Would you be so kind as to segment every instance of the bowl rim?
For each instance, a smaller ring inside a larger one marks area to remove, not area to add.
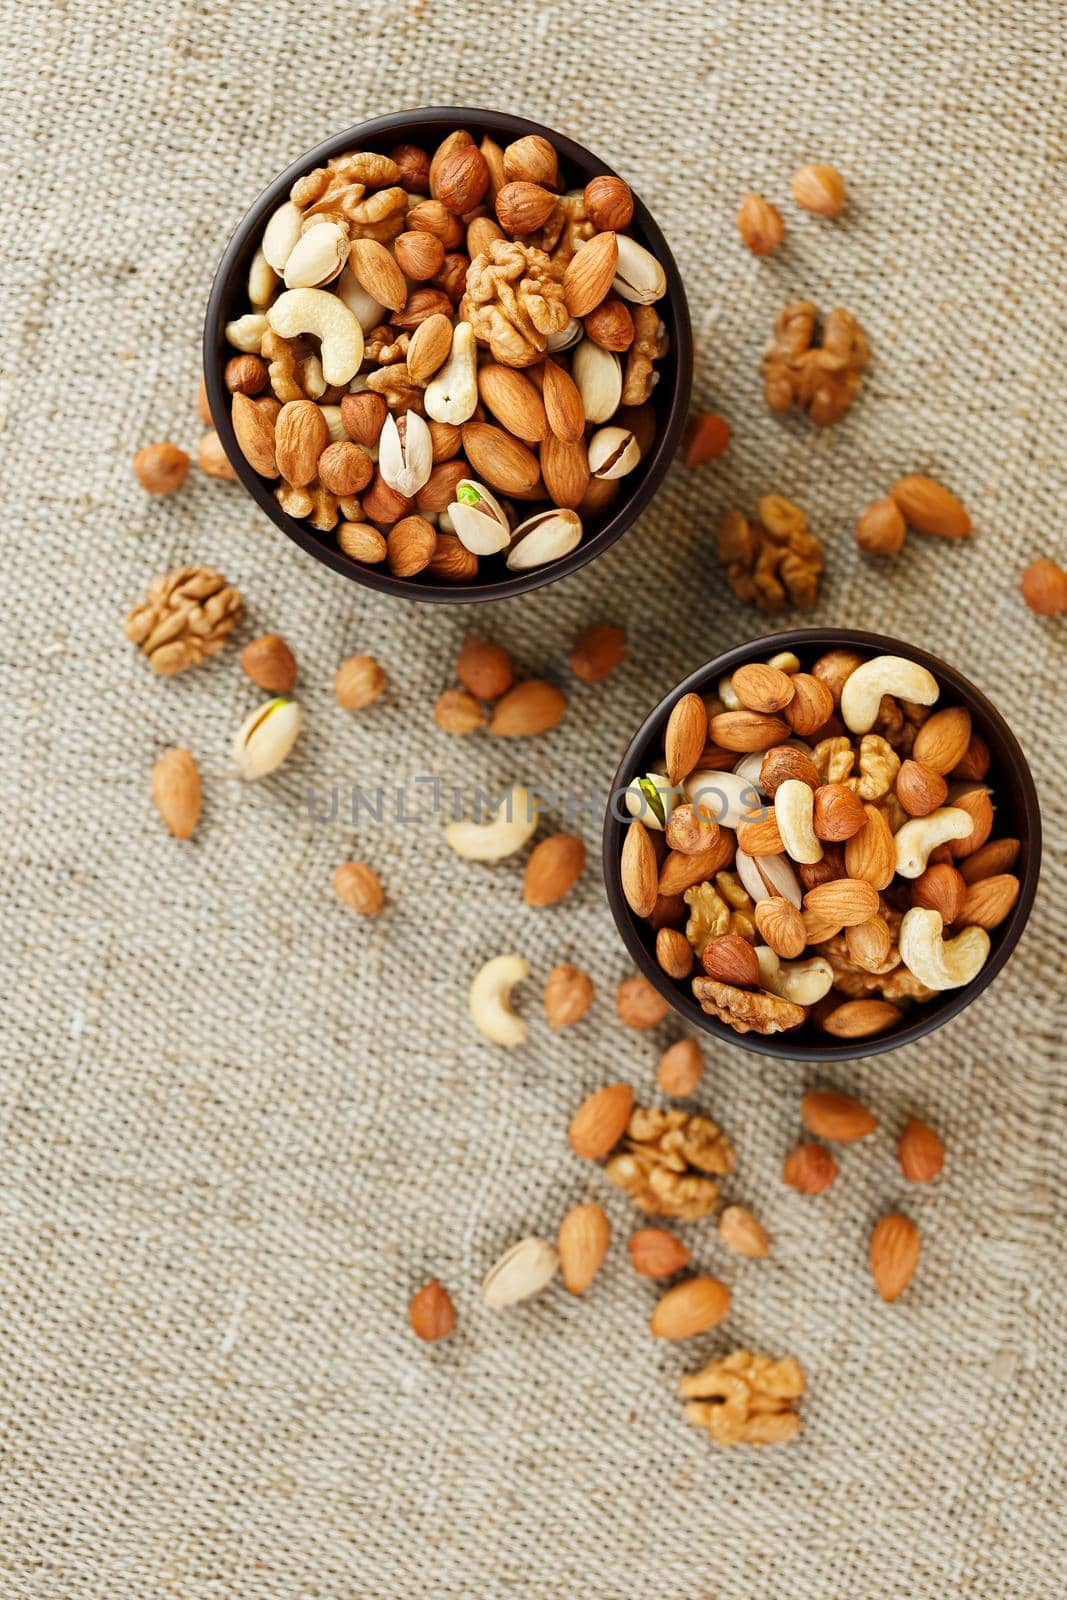
[[[1037,792],[1028,762],[1011,727],[990,700],[957,669],[930,652],[901,639],[864,630],[812,627],[765,635],[736,646],[704,663],[663,696],[631,738],[613,779],[604,821],[602,859],[607,898],[619,933],[637,967],[679,1014],[713,1037],[757,1054],[802,1062],[850,1061],[891,1051],[925,1037],[955,1017],[990,985],[1012,955],[1029,917],[1038,883],[1042,850],[1042,829]],[[636,921],[622,893],[620,866],[623,820],[615,815],[615,798],[632,779],[636,757],[664,723],[674,702],[688,692],[707,692],[708,685],[747,661],[784,650],[832,649],[844,646],[879,653],[905,654],[927,668],[958,695],[960,701],[995,728],[1010,755],[1009,774],[1025,824],[1025,854],[1019,896],[983,969],[971,983],[946,995],[941,1005],[892,1033],[867,1040],[845,1040],[809,1046],[789,1043],[790,1035],[740,1034],[706,1013],[664,973],[636,931]]]
[[[295,179],[347,148],[390,138],[398,143],[403,135],[442,121],[513,139],[532,134],[550,137],[562,161],[590,175],[619,175],[592,151],[546,125],[504,112],[460,106],[427,106],[385,114],[337,132],[296,158],[260,192],[235,227],[216,269],[208,299],[202,345],[203,369],[213,423],[226,455],[244,489],[291,541],[324,565],[369,589],[411,600],[449,604],[470,604],[510,598],[542,587],[574,573],[608,549],[632,526],[659,488],[676,451],[688,415],[693,379],[693,352],[691,322],[683,280],[666,239],[638,194],[633,189],[635,233],[646,241],[666,273],[667,289],[661,304],[670,314],[674,379],[660,430],[639,485],[598,530],[562,560],[514,576],[470,584],[417,583],[353,560],[307,525],[283,512],[273,495],[273,483],[256,474],[238,447],[230,419],[229,396],[222,381],[226,305],[233,298],[235,276],[251,236],[286,196]]]

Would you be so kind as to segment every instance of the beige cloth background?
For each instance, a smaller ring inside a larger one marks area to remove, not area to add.
[[[7,172],[0,196],[4,242],[3,650],[8,708],[3,816],[6,1045],[0,1105],[0,1592],[18,1598],[533,1597],[614,1600],[674,1593],[739,1600],[1052,1599],[1067,1580],[1063,1241],[1064,627],[1030,617],[1017,597],[1018,572],[1034,553],[1064,554],[1064,12],[1057,0],[1015,4],[561,3],[262,3],[9,4],[0,37]],[[993,991],[927,1043],[826,1075],[716,1047],[697,1098],[738,1140],[734,1195],[758,1208],[776,1238],[766,1263],[728,1260],[710,1226],[688,1228],[697,1263],[729,1279],[736,1306],[722,1329],[687,1348],[656,1347],[646,1334],[653,1287],[634,1278],[621,1247],[634,1218],[610,1195],[617,1247],[582,1303],[556,1290],[511,1316],[485,1311],[475,1287],[500,1250],[605,1186],[568,1154],[563,1128],[581,1094],[617,1075],[648,1096],[671,1023],[644,1039],[617,1024],[610,995],[627,968],[594,864],[566,904],[534,913],[520,903],[521,860],[483,869],[448,856],[436,825],[312,825],[304,809],[307,783],[605,781],[644,708],[698,662],[762,626],[728,594],[710,550],[718,513],[774,488],[802,501],[827,544],[828,570],[815,620],[897,631],[962,665],[1014,721],[1041,786],[1051,850],[1028,937]],[[332,130],[386,109],[437,100],[519,108],[587,141],[633,180],[663,223],[688,284],[699,342],[698,402],[727,411],[736,437],[720,466],[671,478],[638,528],[578,578],[477,615],[385,602],[317,568],[280,538],[239,489],[198,479],[164,503],[143,497],[128,470],[136,446],[162,436],[193,447],[201,314],[217,255],[248,202],[282,165]],[[156,682],[122,636],[122,615],[157,570],[192,560],[217,564],[247,597],[245,637],[278,628],[297,650],[308,728],[294,760],[269,783],[240,787],[226,745],[255,697],[232,652],[177,682]],[[867,390],[846,422],[820,436],[766,414],[754,373],[774,312],[799,293],[858,313],[876,351]],[[681,1422],[676,1376],[734,1341],[798,1355],[810,1377],[803,1441],[781,1452],[719,1454]],[[471,622],[569,689],[572,711],[557,733],[527,748],[445,738],[429,713]],[[866,564],[849,537],[855,512],[903,470],[931,470],[963,493],[979,530],[963,548],[913,537],[891,568]],[[871,1147],[845,1153],[835,1191],[809,1203],[779,1184],[803,1089],[826,1078],[863,1094],[885,1120]],[[511,948],[529,957],[529,1045],[506,1057],[471,1033],[464,990],[480,960]],[[926,1241],[914,1288],[892,1309],[877,1302],[865,1270],[866,1234],[880,1210],[903,1202]],[[151,762],[172,741],[190,745],[205,773],[204,820],[189,846],[166,838],[147,800]],[[570,681],[565,654],[582,625],[619,619],[631,635],[626,667],[600,691]],[[891,1140],[909,1108],[944,1130],[949,1167],[929,1193],[903,1189]],[[550,1038],[538,1000],[546,971],[571,958],[593,973],[599,1000],[580,1026]],[[823,156],[845,171],[853,198],[840,226],[800,216],[787,198],[794,166]],[[455,1293],[460,1329],[444,1347],[417,1347],[404,1320],[409,1292],[434,1273]],[[784,206],[789,245],[766,263],[740,249],[731,219],[750,185]],[[342,655],[373,651],[390,672],[390,693],[366,716],[344,716],[329,688]],[[331,896],[332,869],[352,853],[376,863],[389,890],[387,914],[359,924]]]

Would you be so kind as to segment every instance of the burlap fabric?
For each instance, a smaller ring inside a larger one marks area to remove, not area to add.
[[[1063,554],[1064,11],[1059,1],[827,4],[402,4],[9,4],[2,7],[4,448],[5,946],[0,1258],[0,1593],[37,1600],[534,1596],[613,1600],[678,1593],[742,1600],[914,1600],[914,1596],[1052,1600],[1067,1579],[1063,1239],[1063,627],[1027,614],[1016,581],[1032,554]],[[648,1094],[670,1023],[647,1039],[618,1025],[611,993],[628,969],[594,865],[567,903],[536,912],[521,904],[521,860],[486,869],[451,857],[435,820],[314,824],[305,809],[307,783],[414,788],[414,780],[603,784],[644,709],[691,667],[761,627],[727,592],[710,550],[718,513],[770,489],[799,499],[828,544],[828,570],[815,620],[893,631],[957,661],[1014,721],[1040,784],[1051,849],[1030,930],[1006,974],[963,1016],[925,1044],[827,1075],[715,1048],[697,1100],[735,1134],[741,1157],[731,1192],[760,1211],[776,1240],[767,1262],[728,1259],[710,1224],[687,1229],[698,1263],[732,1283],[735,1310],[717,1334],[682,1348],[654,1344],[646,1329],[654,1291],[625,1261],[629,1208],[609,1195],[616,1245],[584,1301],[556,1290],[512,1315],[485,1310],[476,1284],[501,1249],[605,1188],[563,1139],[570,1108],[606,1077]],[[729,413],[735,441],[718,467],[672,475],[639,527],[579,577],[476,616],[372,598],[296,553],[237,489],[197,478],[164,503],[145,498],[128,470],[136,446],[166,436],[193,448],[200,320],[215,261],[248,201],[283,164],[335,128],[404,104],[477,100],[539,116],[600,150],[634,181],[663,224],[688,284],[699,343],[698,401]],[[122,636],[122,616],[156,571],[190,560],[217,564],[248,598],[245,631],[281,630],[297,651],[308,724],[296,757],[268,783],[240,786],[226,746],[255,697],[231,651],[181,680],[158,682]],[[770,417],[755,372],[776,309],[800,294],[859,314],[876,353],[865,395],[844,423],[821,434]],[[810,1378],[801,1442],[779,1451],[720,1453],[682,1422],[675,1378],[733,1341],[799,1357]],[[534,746],[447,739],[430,714],[472,621],[572,694],[565,724]],[[778,1179],[803,1088],[826,1078],[862,1093],[885,1123],[821,1201],[798,1199]],[[849,533],[857,510],[908,469],[944,476],[974,509],[976,538],[960,547],[914,537],[889,568],[860,559]],[[482,959],[514,949],[530,959],[528,1046],[504,1055],[472,1033],[465,987]],[[895,1308],[879,1303],[866,1274],[866,1236],[880,1210],[903,1201],[925,1238],[917,1281]],[[174,741],[197,752],[205,778],[204,816],[193,844],[167,838],[147,799],[152,760]],[[909,1109],[937,1124],[951,1153],[938,1185],[904,1193],[890,1139]],[[624,621],[631,645],[624,669],[600,690],[568,680],[569,642],[591,620]],[[850,180],[849,219],[835,227],[798,214],[787,195],[795,165],[830,158]],[[552,1037],[539,1006],[546,971],[571,958],[592,972],[599,998],[581,1025]],[[446,1346],[418,1347],[405,1324],[408,1294],[431,1273],[453,1290],[460,1326]],[[750,185],[784,207],[788,246],[764,263],[739,247],[732,216]],[[357,649],[380,657],[391,689],[369,714],[345,716],[330,692],[337,661]],[[330,875],[352,853],[377,865],[389,909],[367,925],[334,900]]]

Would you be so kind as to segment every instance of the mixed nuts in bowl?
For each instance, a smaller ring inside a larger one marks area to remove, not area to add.
[[[922,1036],[955,1015],[992,981],[1015,947],[1032,905],[1040,864],[1040,816],[1033,780],[1015,737],[996,709],[959,672],[913,645],[863,632],[812,629],[770,636],[736,648],[697,670],[652,711],[631,743],[616,775],[604,833],[605,880],[616,923],[638,967],[676,1009],[707,1031],[759,1052],[801,1059],[847,1058],[883,1051]]]
[[[383,117],[335,136],[296,162],[259,197],[236,231],[220,264],[209,302],[203,349],[208,402],[223,447],[240,480],[284,532],[320,560],[358,581],[408,598],[456,601],[506,597],[572,572],[615,541],[644,507],[666,471],[686,418],[692,374],[691,334],[684,290],[663,235],[626,183],[575,142],[506,113],[435,107]]]

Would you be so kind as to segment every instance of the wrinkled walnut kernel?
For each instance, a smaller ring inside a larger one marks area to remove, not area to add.
[[[792,1356],[778,1360],[738,1349],[724,1358],[710,1360],[704,1368],[679,1380],[679,1392],[688,1402],[683,1413],[687,1422],[707,1429],[713,1441],[725,1448],[742,1442],[757,1445],[786,1442],[801,1432],[800,1420],[792,1405],[806,1390],[803,1371]]]
[[[707,881],[685,891],[683,899],[691,911],[684,932],[698,959],[702,958],[708,944],[727,933],[736,934],[750,941],[755,939],[754,904],[734,872],[723,871],[716,874],[713,882]]]
[[[820,541],[808,530],[805,514],[800,508],[778,496],[764,496],[759,503],[756,517],[749,519],[737,511],[727,512],[719,526],[717,553],[737,597],[773,614],[791,605],[803,609],[815,604],[824,557]]]
[[[803,409],[816,425],[823,426],[835,423],[852,404],[862,386],[862,372],[869,360],[869,347],[862,327],[848,311],[837,307],[826,319],[820,335],[817,308],[810,302],[797,302],[783,308],[776,318],[773,337],[764,362],[764,392],[769,409],[781,414],[795,407]]]
[[[710,1214],[718,1200],[718,1186],[706,1174],[724,1175],[733,1170],[735,1159],[732,1144],[712,1120],[677,1110],[665,1111],[637,1108],[631,1114],[621,1151],[609,1159],[604,1170],[610,1181],[627,1191],[640,1208],[652,1214],[697,1220]]]
[[[569,320],[562,289],[563,266],[549,258],[543,251],[516,241],[492,240],[488,253],[475,257],[467,273],[467,291],[460,309],[473,326],[478,342],[489,345],[495,361],[510,367],[525,367],[537,362],[546,351],[549,334],[562,332]]]

